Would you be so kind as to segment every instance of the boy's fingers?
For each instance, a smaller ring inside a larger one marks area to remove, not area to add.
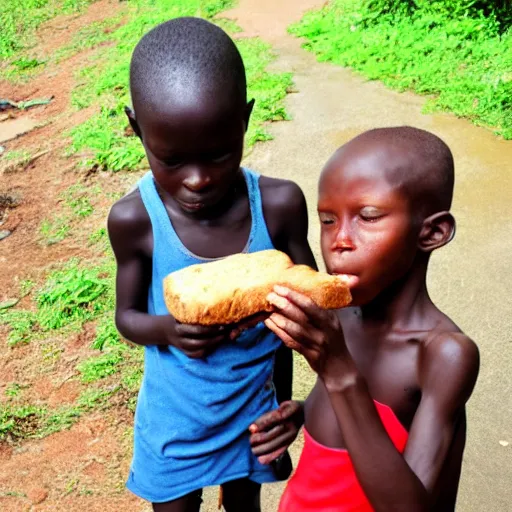
[[[285,431],[282,435],[263,444],[252,445],[252,453],[257,457],[269,455],[273,453],[278,450],[283,449],[283,451],[292,443],[296,436],[296,432]]]
[[[213,326],[208,326],[185,324],[176,324],[176,331],[182,336],[188,338],[206,338],[219,335],[228,331],[228,326],[221,325]]]
[[[279,295],[276,293],[272,292],[267,296],[267,300],[277,308],[281,314],[294,321],[301,324],[308,324],[308,318],[300,308],[295,304],[286,298]]]
[[[280,456],[286,451],[287,447],[285,446],[267,455],[263,455],[258,457],[258,461],[262,464],[269,464]]]
[[[249,429],[252,434],[262,431],[268,431],[269,428],[280,424],[285,420],[289,419],[298,412],[299,412],[302,406],[298,401],[290,400],[281,403],[278,408],[271,411],[261,416],[249,426]]]
[[[276,409],[265,414],[260,417],[250,425],[249,429],[251,433],[255,433],[259,431],[265,431],[269,428],[274,426],[282,421],[283,417],[280,409]]]
[[[325,317],[326,311],[318,306],[314,301],[305,295],[293,290],[276,285],[273,290],[279,295],[296,305],[297,309],[299,309],[306,319],[307,322],[310,319],[317,322],[322,322]]]
[[[300,344],[290,336],[274,322],[271,316],[265,321],[265,325],[279,337],[283,342],[287,346],[293,350],[295,350],[300,353],[302,348]]]
[[[278,424],[271,429],[267,431],[261,431],[254,433],[250,435],[250,442],[251,446],[261,445],[267,443],[271,441],[277,437],[288,431],[288,430],[284,424]]]
[[[300,345],[304,347],[310,346],[314,340],[312,338],[312,334],[317,334],[316,331],[311,333],[303,327],[303,325],[289,319],[279,313],[273,313],[269,319],[274,322],[274,324],[288,335],[292,342]],[[283,340],[287,345],[286,340]]]
[[[308,309],[312,307],[317,308],[316,304],[310,298],[305,295],[301,293],[282,286],[276,285],[274,288],[275,293],[288,299],[298,306],[302,309]]]

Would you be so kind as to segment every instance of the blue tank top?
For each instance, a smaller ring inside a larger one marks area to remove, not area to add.
[[[172,500],[204,486],[220,484],[230,480],[247,477],[261,483],[275,480],[269,467],[261,465],[251,453],[248,437],[248,426],[261,415],[277,406],[272,378],[274,355],[280,344],[280,340],[261,323],[247,330],[235,340],[221,345],[204,359],[191,359],[173,346],[146,346],[143,378],[137,404],[134,428],[134,454],[127,486],[136,494],[152,502],[163,502]],[[163,279],[170,273],[188,266],[209,261],[193,254],[184,246],[173,227],[168,214],[158,193],[151,171],[139,181],[140,194],[151,221],[153,237],[152,275],[148,299],[148,312],[153,315],[168,315],[163,296]],[[242,169],[247,185],[251,216],[251,230],[244,252],[254,252],[274,248],[263,215],[258,174]]]

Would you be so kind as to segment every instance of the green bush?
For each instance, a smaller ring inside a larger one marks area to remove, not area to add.
[[[362,4],[356,1],[334,0],[319,11],[310,13],[297,25],[291,28],[292,33],[307,38],[305,47],[315,52],[320,60],[332,62],[353,68],[372,80],[381,80],[390,87],[431,95],[425,107],[427,111],[439,110],[450,111],[477,124],[489,126],[505,138],[512,138],[512,29],[501,35],[496,17],[485,18],[483,14],[462,17],[448,16],[435,7],[437,2],[428,2],[428,8],[420,9],[414,3],[414,14],[399,10],[399,2],[374,1],[382,10],[385,3],[390,11],[368,23],[367,13],[370,2]],[[412,6],[406,2],[406,10]]]
[[[512,22],[512,0],[507,0],[364,0],[360,6],[362,21],[367,25],[382,23],[384,16],[389,20],[397,17],[413,15],[418,12],[441,15],[446,19],[458,19],[470,17],[475,18],[489,18],[496,21],[502,32],[506,30]]]

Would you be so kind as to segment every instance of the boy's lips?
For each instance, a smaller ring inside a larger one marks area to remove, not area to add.
[[[202,209],[204,206],[204,204],[200,202],[194,203],[189,203],[181,201],[179,201],[179,203],[184,210],[190,211],[194,211]]]

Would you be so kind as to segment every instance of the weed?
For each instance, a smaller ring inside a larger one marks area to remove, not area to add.
[[[108,406],[108,401],[121,390],[121,386],[111,386],[106,389],[99,389],[89,388],[82,392],[75,404],[62,406],[54,410],[31,404],[14,405],[10,403],[0,403],[0,441],[17,442],[22,439],[37,438],[42,438],[54,433],[71,427],[80,417],[84,413],[94,408]]]
[[[500,35],[500,24],[493,15],[485,18],[479,10],[462,15],[459,9],[449,13],[442,2],[412,2],[415,6],[410,13],[403,10],[404,3],[382,0],[361,3],[354,0],[334,0],[319,11],[310,13],[298,24],[291,28],[292,33],[308,38],[305,47],[315,52],[320,60],[331,61],[344,66],[350,66],[372,80],[379,79],[387,85],[400,90],[410,89],[420,94],[434,95],[425,106],[426,111],[441,110],[450,111],[475,123],[488,125],[505,138],[512,138],[512,30]],[[391,4],[398,6],[390,10]]]
[[[23,71],[32,70],[44,64],[46,62],[33,58],[21,57],[17,58],[10,63],[19,71]]]
[[[82,392],[77,401],[77,406],[80,410],[84,410],[84,411],[103,405],[107,403],[108,399],[120,389],[117,385],[108,389],[94,389],[89,388]]]
[[[41,347],[42,362],[49,366],[52,366],[59,361],[61,355],[63,351],[62,347],[58,346],[54,343],[44,343]]]
[[[20,293],[21,297],[24,297],[31,293],[31,291],[35,285],[33,281],[29,279],[25,279],[20,282]]]
[[[93,213],[94,209],[90,200],[90,195],[95,195],[99,194],[101,190],[99,186],[92,188],[94,189],[88,188],[81,184],[75,184],[67,189],[61,196],[64,200],[66,204],[73,212],[77,217],[86,217]]]
[[[5,492],[0,494],[0,496],[11,497],[18,497],[25,498],[27,497],[25,493],[17,491],[7,491]]]
[[[40,423],[40,419],[44,412],[43,408],[31,405],[13,406],[9,404],[4,404],[0,403],[0,441],[5,440],[15,440],[20,438],[29,437],[38,429]]]
[[[113,281],[115,268],[113,260],[109,259],[99,266],[90,268],[80,266],[79,260],[72,260],[61,269],[50,273],[41,289],[37,291],[35,298],[36,311],[18,309],[0,310],[0,323],[8,325],[10,329],[7,342],[12,346],[22,342],[28,342],[35,335],[73,325],[79,327],[86,321],[91,320],[113,310],[114,304],[114,290]]]
[[[64,495],[68,495],[75,491],[77,488],[79,483],[79,479],[77,478],[73,478],[68,481],[65,488]]]
[[[30,311],[20,310],[13,309],[15,310],[0,310],[0,323],[9,326],[9,333],[7,337],[7,345],[14,346],[21,343],[26,343],[30,341],[36,324],[36,317],[34,313]]]
[[[102,227],[97,230],[89,235],[88,240],[88,242],[92,245],[97,244],[101,242],[108,242],[107,232],[106,228]]]
[[[40,233],[42,237],[42,243],[45,245],[52,245],[57,243],[63,240],[68,234],[70,230],[69,221],[65,216],[60,216],[51,221],[45,218],[42,222],[40,228]]]
[[[105,277],[100,277],[97,269],[81,268],[77,261],[73,261],[65,269],[54,272],[49,277],[44,287],[38,292],[36,300],[38,307],[38,322],[43,330],[58,329],[75,320],[85,321],[92,318],[104,308],[105,302],[99,299],[106,293],[109,282]]]
[[[13,56],[17,53],[33,44],[35,31],[40,24],[54,17],[58,14],[76,12],[82,9],[94,0],[2,0],[2,7],[0,10],[0,24],[2,31],[0,35],[0,59],[5,59]],[[30,60],[26,60],[24,65],[30,67],[34,65]],[[14,60],[16,61],[23,62],[22,58]]]
[[[25,149],[19,150],[12,150],[5,153],[2,158],[7,161],[16,161],[20,163],[20,165],[29,161],[31,157],[31,152]]]
[[[77,407],[71,406],[64,406],[52,412],[47,410],[41,419],[39,427],[33,434],[32,437],[41,438],[70,427],[75,423],[82,413]]]
[[[115,325],[112,312],[108,312],[98,323],[96,330],[96,336],[92,346],[95,349],[100,351],[109,346],[117,346],[120,342],[120,336]]]
[[[108,352],[85,360],[78,365],[77,368],[81,375],[82,382],[87,383],[93,382],[118,372],[119,368],[118,365],[124,360],[122,355],[117,349],[116,351]]]
[[[111,29],[120,23],[121,17],[117,16],[98,22],[92,23],[82,28],[75,33],[71,43],[56,50],[52,57],[52,62],[58,63],[76,54],[95,47],[107,42],[111,39]]]
[[[5,394],[7,397],[14,398],[18,396],[23,388],[20,384],[19,384],[15,382],[8,385],[7,385],[5,390]]]

